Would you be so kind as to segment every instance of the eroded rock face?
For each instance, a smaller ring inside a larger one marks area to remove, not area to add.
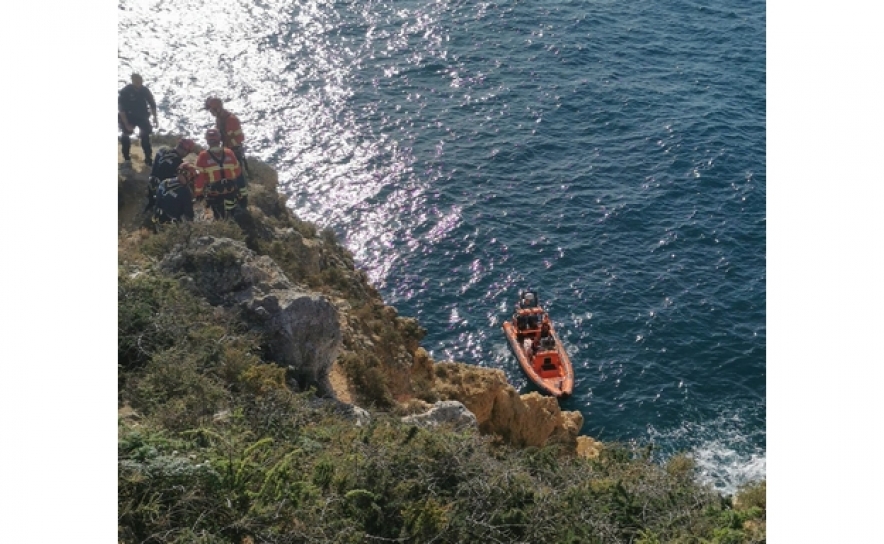
[[[476,416],[467,409],[461,402],[455,401],[440,401],[435,403],[431,409],[425,413],[408,416],[402,418],[403,422],[431,428],[441,425],[450,425],[457,429],[472,428],[478,428]]]
[[[269,359],[287,368],[289,380],[295,380],[300,388],[316,386],[320,395],[332,394],[328,374],[341,346],[341,333],[337,308],[322,295],[308,291],[292,283],[271,258],[255,254],[242,243],[229,239],[206,236],[193,240],[187,246],[177,246],[160,264],[161,269],[168,273],[182,276],[182,281],[214,305],[241,310],[246,321],[266,339]]]
[[[578,412],[562,412],[556,399],[533,392],[521,396],[507,381],[503,371],[459,363],[444,362],[435,364],[436,376],[435,388],[440,398],[460,401],[475,415],[481,432],[499,435],[508,443],[518,446],[542,446],[551,440],[576,447],[576,439],[583,422],[582,414]]]

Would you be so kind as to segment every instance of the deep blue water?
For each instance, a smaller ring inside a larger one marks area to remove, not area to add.
[[[728,492],[746,481],[766,476],[765,271],[765,2],[685,1],[630,2],[549,0],[516,2],[418,1],[375,2],[243,1],[222,5],[199,0],[119,3],[119,87],[137,69],[160,102],[161,130],[200,138],[213,119],[200,108],[206,95],[219,94],[242,119],[250,152],[275,166],[297,215],[335,229],[388,301],[404,315],[417,316],[429,333],[423,343],[437,361],[450,359],[501,369],[519,390],[530,390],[500,330],[523,286],[537,287],[577,368],[575,394],[561,406],[585,414],[583,432],[603,440],[654,441],[661,458],[683,449],[695,455],[707,479]]]

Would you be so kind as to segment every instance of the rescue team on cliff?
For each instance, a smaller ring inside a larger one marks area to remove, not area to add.
[[[243,149],[244,136],[239,118],[224,108],[222,100],[216,97],[207,97],[204,106],[215,118],[215,127],[207,130],[205,136],[207,147],[198,154],[195,165],[183,161],[189,154],[195,152],[196,144],[192,139],[181,138],[174,148],[163,146],[153,156],[150,139],[153,128],[150,118],[158,125],[157,112],[155,99],[139,74],[133,72],[130,83],[118,92],[118,123],[122,132],[121,145],[125,168],[131,167],[131,136],[137,126],[146,165],[151,167],[148,188],[148,202],[144,212],[152,212],[153,225],[194,219],[194,203],[204,201],[207,209],[211,209],[215,219],[230,218],[247,207],[248,191],[244,170],[251,177]]]

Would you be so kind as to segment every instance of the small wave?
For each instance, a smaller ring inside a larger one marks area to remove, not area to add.
[[[665,460],[675,454],[681,452],[687,453],[696,463],[698,480],[709,485],[724,495],[732,495],[741,487],[749,483],[764,480],[766,476],[766,453],[764,449],[764,437],[765,431],[747,423],[740,413],[721,415],[712,421],[696,423],[686,422],[674,429],[659,431],[652,426],[648,427],[649,440],[655,445],[661,460]]]
[[[712,441],[695,448],[691,453],[697,465],[700,480],[711,485],[720,492],[727,495],[732,495],[742,486],[748,483],[766,479],[766,453],[742,453],[720,441]]]

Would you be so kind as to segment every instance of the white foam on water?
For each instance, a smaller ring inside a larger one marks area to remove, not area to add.
[[[753,453],[742,453],[720,441],[712,441],[701,445],[690,452],[696,463],[700,481],[710,484],[718,491],[726,495],[732,495],[741,487],[748,483],[766,479],[766,456],[765,452]]]
[[[695,423],[687,421],[677,428],[666,430],[657,430],[652,426],[648,426],[648,437],[655,446],[662,462],[680,451],[688,454],[696,463],[698,481],[710,485],[717,491],[725,495],[732,495],[746,484],[766,479],[766,452],[764,448],[765,430],[753,430],[747,433],[745,429],[747,425],[738,412],[734,414],[723,414],[711,421]]]

